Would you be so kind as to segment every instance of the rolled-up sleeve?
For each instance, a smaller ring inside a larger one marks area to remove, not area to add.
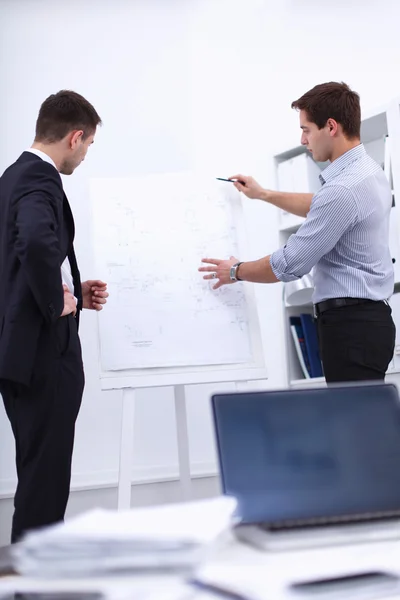
[[[309,272],[323,256],[330,252],[342,236],[354,226],[358,218],[357,205],[351,190],[343,186],[325,184],[313,198],[310,210],[306,219],[295,234],[291,235],[286,245],[272,254],[270,260],[272,270],[278,280],[286,282],[298,279]]]

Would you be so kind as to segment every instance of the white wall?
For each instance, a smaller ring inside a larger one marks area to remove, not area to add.
[[[140,172],[168,171],[199,167],[225,177],[238,170],[256,175],[264,185],[273,187],[271,154],[299,142],[298,116],[290,109],[290,102],[316,83],[329,80],[345,80],[361,94],[363,109],[377,106],[400,93],[400,42],[395,41],[399,12],[389,1],[352,2],[245,0],[68,0],[0,0],[0,132],[0,171],[7,167],[32,140],[36,115],[42,99],[61,88],[72,88],[86,96],[95,106],[105,122],[84,164],[71,178],[65,178],[65,187],[75,214],[77,229],[76,247],[83,278],[103,276],[94,272],[88,229],[87,178],[93,176],[127,176]],[[83,406],[78,422],[73,470],[73,487],[112,485],[117,477],[121,401],[119,392],[100,393],[94,349],[96,345],[95,315],[86,313],[81,323],[87,383]],[[135,479],[167,478],[176,475],[177,463],[171,390],[142,391],[138,403],[133,467]],[[209,394],[219,386],[200,386],[189,389],[188,408],[193,472],[206,474],[216,466],[209,407]],[[281,291],[279,285],[256,289],[270,377],[264,385],[274,387],[283,385],[283,341],[280,305]],[[276,210],[248,200],[245,204],[251,257],[259,257],[274,250],[278,242]],[[14,485],[13,446],[8,424],[0,408],[0,496],[12,493]],[[344,40],[339,41],[339,31],[345,34]]]
[[[64,87],[75,89],[85,95],[97,108],[104,122],[86,161],[73,177],[65,178],[65,187],[72,205],[77,225],[76,247],[83,277],[103,276],[92,269],[93,259],[88,231],[87,179],[92,175],[126,176],[139,172],[179,170],[194,167],[211,168],[216,175],[224,175],[238,168],[250,168],[253,160],[244,161],[251,151],[234,143],[234,120],[244,99],[234,92],[235,82],[223,64],[235,42],[236,34],[222,43],[221,56],[212,47],[220,42],[211,35],[209,45],[199,33],[200,21],[210,22],[206,4],[182,1],[123,2],[87,2],[51,3],[44,1],[0,2],[1,44],[13,60],[1,62],[1,79],[8,95],[1,99],[0,127],[7,142],[0,148],[0,167],[5,168],[31,141],[39,103],[50,93]],[[95,314],[85,313],[81,331],[87,380],[84,402],[78,422],[73,470],[73,488],[115,484],[117,479],[121,400],[119,392],[102,393],[99,387],[97,366]],[[138,403],[133,467],[136,481],[176,476],[177,464],[172,390],[162,389],[141,392]],[[215,456],[208,398],[213,390],[229,388],[229,385],[188,388],[188,409],[193,473],[203,475],[216,470]],[[5,416],[1,412],[0,494],[7,495],[13,491],[15,478],[12,439]],[[277,236],[265,245],[264,235],[270,219],[275,223],[276,213],[263,206],[262,219],[265,225],[257,235],[262,241],[261,247],[253,250],[254,257],[275,247]],[[271,382],[282,383],[279,361],[274,369],[274,352],[270,352],[269,362],[272,366]],[[267,156],[260,144],[252,150],[258,161],[265,161]],[[264,310],[264,330],[268,336],[269,313]],[[246,52],[244,67],[257,51]],[[278,288],[270,290],[271,298],[278,298],[280,294]],[[263,305],[272,306],[268,294]],[[206,84],[209,75],[214,81],[212,85]],[[213,55],[221,62],[213,64]],[[227,95],[226,84],[232,92]]]

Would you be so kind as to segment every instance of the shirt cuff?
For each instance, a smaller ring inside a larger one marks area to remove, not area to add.
[[[270,265],[273,272],[276,277],[279,281],[286,282],[293,281],[301,278],[297,276],[286,272],[288,268],[287,262],[285,256],[285,248],[283,247],[271,254],[270,259]]]

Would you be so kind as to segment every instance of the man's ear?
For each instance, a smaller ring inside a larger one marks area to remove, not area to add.
[[[327,122],[327,125],[329,129],[330,135],[333,136],[337,133],[338,129],[338,124],[336,120],[330,118]]]
[[[69,144],[71,148],[71,149],[75,149],[76,147],[82,140],[84,132],[81,130],[75,130],[69,134],[70,139],[69,140]]]

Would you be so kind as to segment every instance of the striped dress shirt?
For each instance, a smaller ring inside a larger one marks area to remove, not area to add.
[[[291,235],[285,246],[271,255],[271,267],[277,279],[285,282],[297,279],[313,270],[314,289],[313,304],[327,299],[349,297],[376,300],[388,299],[393,294],[394,272],[389,247],[389,225],[392,203],[392,195],[390,187],[382,168],[366,153],[364,146],[360,144],[348,151],[330,164],[320,175],[322,187],[313,197],[307,217],[295,234]]]

